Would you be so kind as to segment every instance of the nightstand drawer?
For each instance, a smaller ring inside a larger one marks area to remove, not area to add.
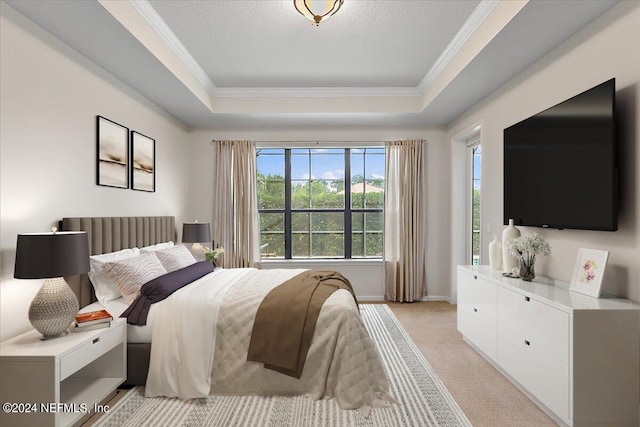
[[[113,326],[109,329],[105,329],[106,333],[97,336],[91,341],[72,352],[64,356],[60,360],[60,381],[65,379],[116,346],[123,343],[123,332],[124,328],[122,324],[117,326]]]

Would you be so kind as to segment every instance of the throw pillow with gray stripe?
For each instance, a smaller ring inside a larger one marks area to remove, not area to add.
[[[127,302],[130,304],[139,296],[141,287],[149,281],[167,273],[157,256],[152,252],[146,254],[116,262],[111,262],[104,264],[103,269],[109,274]]]
[[[178,245],[173,247],[153,252],[158,258],[167,272],[171,272],[188,266],[196,263],[196,260],[190,251],[183,245]]]

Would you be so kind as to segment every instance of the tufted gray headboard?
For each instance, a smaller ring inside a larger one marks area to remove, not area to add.
[[[175,216],[145,216],[143,217],[86,217],[64,218],[61,223],[61,229],[65,231],[86,231],[88,236],[90,256],[116,251],[127,248],[147,246],[176,239]],[[93,288],[86,274],[65,278],[78,298],[81,308],[96,301]]]

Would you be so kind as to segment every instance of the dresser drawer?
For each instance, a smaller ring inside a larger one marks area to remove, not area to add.
[[[124,325],[120,324],[104,330],[107,332],[97,336],[90,342],[60,358],[60,381],[65,379],[102,355],[123,342]]]
[[[486,323],[495,324],[497,320],[497,286],[470,273],[459,271],[457,276],[458,280],[458,311],[465,311],[477,318]]]
[[[460,310],[459,309],[457,318],[458,322],[458,329],[463,335],[463,336],[489,357],[495,360],[497,356],[497,330],[495,322],[491,323],[486,322],[476,313]]]
[[[516,341],[499,333],[498,338],[498,362],[501,367],[542,402],[556,413],[567,419],[569,418],[569,366],[527,344],[526,340]]]
[[[569,364],[569,315],[534,299],[506,289],[501,287],[498,291],[498,328],[501,334],[506,336],[515,342],[530,342],[529,346],[552,357],[563,364]]]

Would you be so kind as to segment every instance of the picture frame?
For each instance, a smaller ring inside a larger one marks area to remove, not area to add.
[[[155,140],[143,134],[136,131],[131,131],[131,188],[134,190],[150,192],[155,192]]]
[[[593,249],[579,248],[570,285],[570,290],[588,295],[594,297],[599,298],[609,253],[608,251],[597,250]]]
[[[96,119],[96,185],[103,186],[121,188],[129,188],[129,129],[109,119],[98,115]]]

